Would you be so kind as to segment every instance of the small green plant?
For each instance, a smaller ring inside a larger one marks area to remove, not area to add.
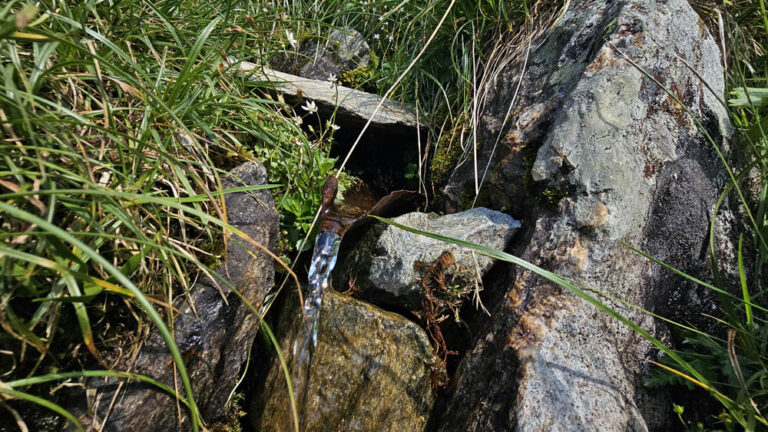
[[[723,432],[720,430],[707,429],[702,422],[693,423],[685,420],[683,416],[685,410],[684,406],[675,404],[672,404],[673,411],[677,416],[686,432]],[[729,432],[733,431],[733,423],[725,413],[719,416],[721,420],[726,427],[726,431]]]
[[[433,186],[438,187],[445,182],[461,157],[464,153],[465,139],[469,140],[468,135],[469,130],[468,119],[463,115],[452,128],[441,136],[436,145],[434,151],[430,166],[430,172]]]
[[[370,52],[369,62],[365,65],[361,66],[349,71],[342,72],[340,76],[341,84],[348,87],[362,89],[366,88],[368,83],[372,80],[379,66],[379,61],[378,57],[374,52]]]

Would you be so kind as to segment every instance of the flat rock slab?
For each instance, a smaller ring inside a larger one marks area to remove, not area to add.
[[[288,100],[295,103],[302,99],[315,102],[322,115],[329,117],[335,110],[337,123],[346,125],[363,125],[371,118],[371,126],[375,128],[393,128],[405,129],[400,135],[414,134],[418,125],[416,114],[410,106],[385,99],[377,95],[368,93],[343,86],[332,84],[328,81],[310,79],[278,71],[249,62],[243,61],[235,63],[238,70],[247,74],[252,80],[262,82],[267,81],[274,85],[275,90],[285,95]],[[382,107],[375,111],[380,102]]]
[[[453,263],[444,270],[448,273],[443,275],[447,285],[456,286],[460,291],[481,282],[481,276],[492,266],[492,259],[455,245],[413,233],[389,225],[382,231],[372,230],[351,255],[342,260],[338,271],[337,286],[347,287],[346,281],[352,277],[364,298],[378,304],[392,305],[413,309],[418,308],[426,292],[421,281],[430,267],[434,267],[440,258],[448,256]],[[463,240],[502,250],[521,225],[518,221],[503,213],[485,208],[476,208],[462,212],[442,216],[432,213],[414,212],[395,218],[395,222],[417,229]]]
[[[328,431],[423,431],[434,400],[431,385],[432,369],[436,362],[426,334],[419,326],[399,315],[385,311],[330,289],[325,293],[321,311],[317,346],[310,375],[310,385],[305,412],[305,432]],[[251,411],[255,430],[280,432],[294,430],[285,376],[276,358],[270,366],[263,389],[258,389]],[[280,341],[288,365],[292,362],[291,348],[299,330],[301,316],[295,299],[289,299],[289,306],[284,309],[278,332],[282,334]]]

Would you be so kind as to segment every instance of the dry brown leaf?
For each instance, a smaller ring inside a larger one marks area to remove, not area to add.
[[[35,196],[24,196],[24,198],[41,211],[42,214],[45,214],[47,212],[47,208],[44,203]],[[4,180],[0,180],[0,185],[14,192],[18,192],[21,188],[17,185],[11,182]]]

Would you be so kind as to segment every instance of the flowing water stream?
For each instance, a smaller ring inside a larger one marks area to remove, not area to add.
[[[323,294],[329,284],[330,273],[335,266],[342,235],[331,232],[321,232],[317,236],[308,276],[309,289],[303,307],[304,315],[300,332],[294,344],[293,351],[294,360],[293,375],[292,379],[295,390],[294,394],[298,396],[300,421],[302,424],[309,386],[309,382],[312,360],[317,344],[318,327]]]
[[[312,359],[317,346],[318,328],[323,294],[329,285],[330,274],[335,265],[342,237],[349,227],[365,215],[365,210],[360,207],[335,203],[338,186],[336,179],[331,176],[322,187],[323,200],[319,233],[317,235],[308,274],[308,291],[303,307],[304,314],[299,334],[293,346],[293,362],[292,383],[297,397],[300,426],[303,430],[304,411],[307,403]]]

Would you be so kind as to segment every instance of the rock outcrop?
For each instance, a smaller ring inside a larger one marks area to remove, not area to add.
[[[425,332],[415,324],[401,316],[381,309],[329,289],[325,294],[322,305],[318,335],[318,345],[314,355],[308,394],[304,414],[304,431],[423,431],[434,400],[431,383],[435,359]],[[251,411],[254,429],[264,432],[294,430],[285,376],[275,355],[262,388],[257,391]],[[296,300],[290,298],[281,317],[278,332],[287,364],[291,364],[291,348],[299,330],[301,317]]]
[[[478,204],[505,209],[523,222],[525,242],[512,246],[517,255],[550,271],[570,277],[642,307],[659,310],[672,292],[693,289],[678,278],[671,278],[620,243],[625,242],[657,255],[685,271],[697,272],[706,267],[706,235],[717,194],[725,184],[724,170],[713,147],[693,119],[697,118],[720,147],[729,133],[726,110],[718,101],[725,91],[719,50],[703,23],[685,0],[631,0],[617,1],[574,1],[554,26],[534,42],[526,69],[524,55],[508,63],[491,86],[479,125],[480,165],[492,163]],[[430,422],[438,431],[633,431],[664,430],[669,406],[661,392],[651,398],[642,387],[649,346],[641,337],[585,302],[529,272],[515,269],[495,287],[504,292],[490,323],[461,362],[452,387]],[[473,186],[472,167],[458,166],[445,186],[443,199],[449,209],[461,208]],[[620,312],[649,329],[655,325],[648,316],[603,299]],[[516,84],[523,80],[515,106],[510,110]],[[499,145],[490,161],[495,142]]]
[[[254,245],[232,235],[229,239],[226,259],[218,273],[239,290],[242,299],[223,284],[216,285],[209,278],[203,278],[190,289],[189,296],[181,296],[173,305],[182,312],[174,321],[175,341],[185,361],[201,414],[207,422],[215,422],[227,412],[225,406],[241,372],[252,343],[258,330],[260,321],[243,301],[245,300],[258,310],[274,283],[274,260]],[[86,407],[76,408],[81,421],[97,430],[106,419],[104,431],[166,431],[191,430],[188,417],[182,408],[179,412],[174,398],[152,386],[135,383],[123,384],[111,379],[93,379],[88,382],[85,394],[72,399],[74,403],[88,402]],[[270,192],[262,191],[228,193],[225,200],[229,223],[260,244],[274,250],[278,240],[278,217]],[[173,388],[175,380],[173,362],[163,338],[154,331],[142,347],[134,363],[119,365],[115,370],[128,370],[151,377]],[[225,189],[266,183],[267,178],[264,166],[248,163],[235,169],[223,183]],[[194,302],[194,310],[188,301]]]

